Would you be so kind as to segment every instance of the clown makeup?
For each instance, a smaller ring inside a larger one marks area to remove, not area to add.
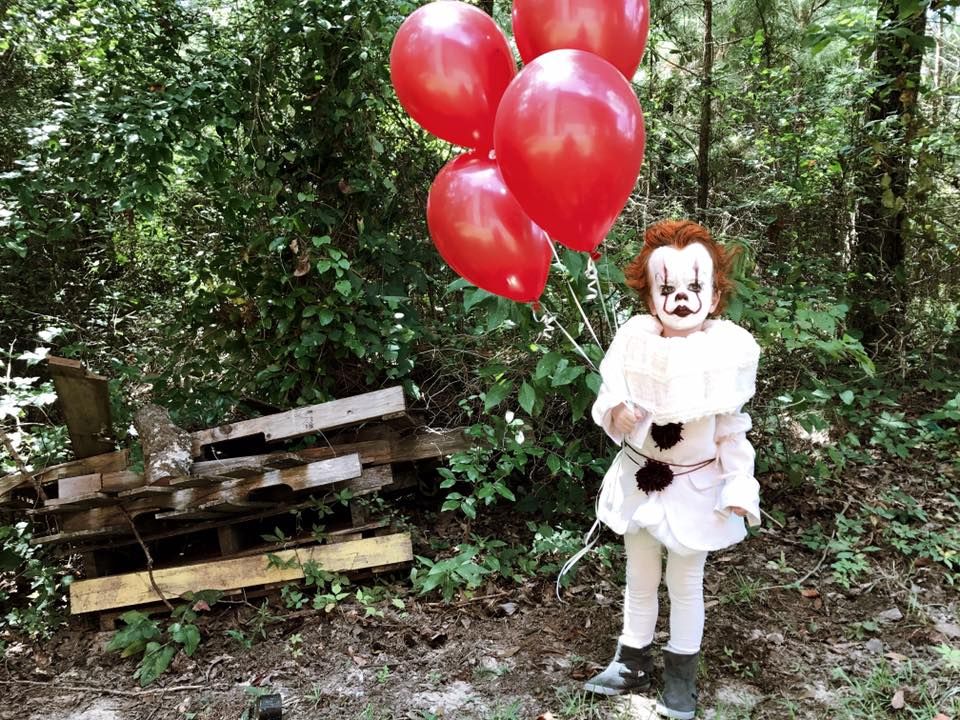
[[[719,298],[714,298],[713,285],[713,259],[703,243],[693,243],[681,249],[668,246],[657,248],[650,256],[648,266],[650,278],[650,306],[664,327],[663,336],[685,336],[701,330],[709,313],[716,309]]]

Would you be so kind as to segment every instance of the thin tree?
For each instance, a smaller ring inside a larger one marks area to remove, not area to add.
[[[704,221],[709,197],[709,160],[712,123],[712,94],[714,49],[712,31],[713,0],[704,0],[704,33],[701,84],[701,98],[699,128],[698,161],[697,176],[698,176],[697,213],[699,219]]]
[[[919,111],[920,73],[925,41],[927,2],[911,8],[897,0],[880,0],[877,12],[873,90],[869,96],[864,117],[863,157],[858,185],[861,196],[856,214],[852,266],[855,276],[852,286],[855,302],[852,319],[854,326],[862,332],[864,344],[875,353],[890,349],[890,341],[901,336],[907,298],[905,261],[910,207],[908,194],[913,143],[920,125]]]

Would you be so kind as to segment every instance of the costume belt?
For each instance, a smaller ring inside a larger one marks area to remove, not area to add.
[[[624,440],[623,450],[628,458],[640,466],[635,475],[638,489],[646,493],[661,491],[670,485],[675,477],[690,474],[706,467],[715,461],[716,457],[691,464],[669,463],[649,457]],[[673,468],[687,468],[680,472],[674,472]],[[641,465],[641,459],[645,461]]]

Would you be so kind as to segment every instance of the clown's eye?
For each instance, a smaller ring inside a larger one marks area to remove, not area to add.
[[[702,289],[702,285],[698,282],[695,282],[689,286],[689,288],[692,292],[696,293],[700,293]]]
[[[672,294],[675,290],[674,286],[668,285],[662,285],[660,289],[662,295],[667,295]]]

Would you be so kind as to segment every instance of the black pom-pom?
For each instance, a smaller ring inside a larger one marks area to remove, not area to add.
[[[670,485],[674,477],[673,472],[667,464],[656,460],[647,460],[646,464],[638,470],[635,475],[638,489],[646,493],[650,493],[663,490]]]
[[[657,448],[661,450],[667,450],[682,441],[682,437],[683,423],[670,423],[665,425],[652,424],[651,435]]]

